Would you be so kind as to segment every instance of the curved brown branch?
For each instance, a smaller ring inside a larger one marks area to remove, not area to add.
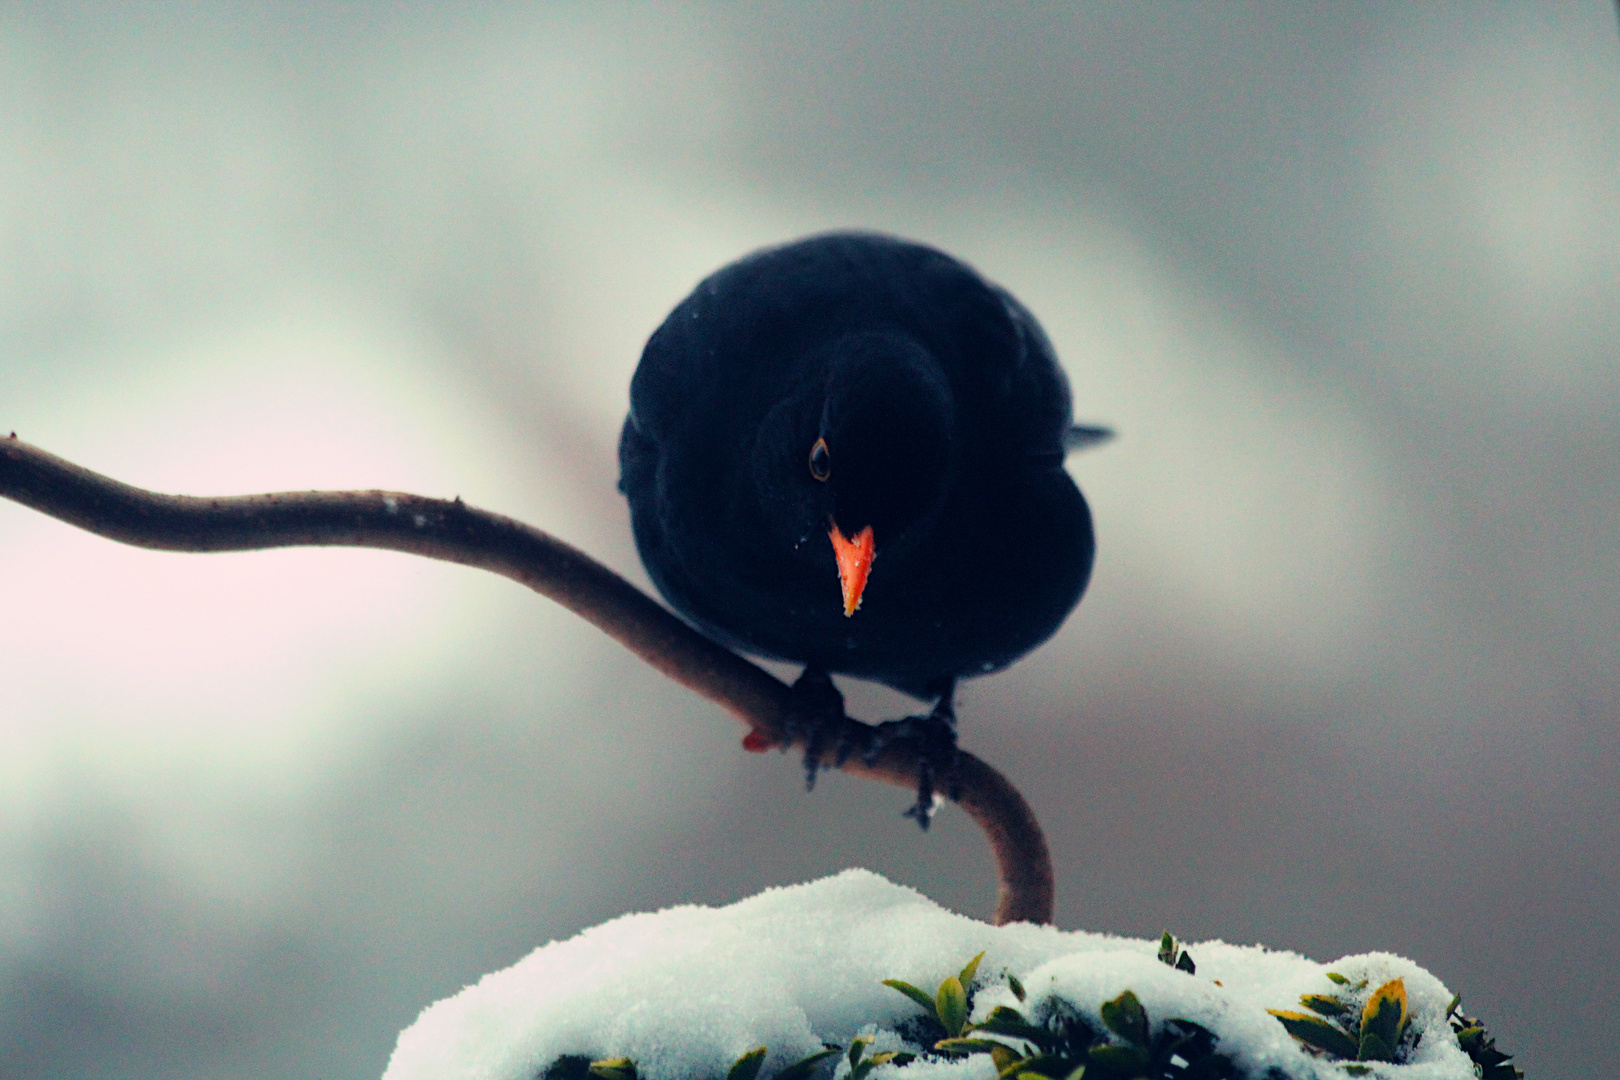
[[[663,673],[721,705],[773,746],[787,743],[793,696],[785,684],[749,661],[703,637],[626,580],[573,547],[523,523],[453,501],[383,491],[295,492],[216,498],[156,494],[112,480],[23,443],[14,435],[0,441],[0,495],[99,535],[135,546],[165,550],[207,552],[315,545],[368,547],[399,551],[486,569],[524,584],[582,616]],[[1016,789],[990,766],[964,751],[956,800],[988,836],[1001,877],[994,921],[1050,923],[1053,904],[1052,870],[1044,838],[1031,810]],[[896,740],[870,763],[857,756],[839,764],[831,747],[822,754],[826,764],[902,787],[914,786],[917,766],[914,747]]]

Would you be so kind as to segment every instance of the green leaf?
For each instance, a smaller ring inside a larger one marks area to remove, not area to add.
[[[1147,1014],[1136,995],[1128,989],[1117,998],[1100,1005],[1101,1020],[1107,1028],[1134,1045],[1143,1046],[1148,1044],[1149,1028]]]
[[[1387,1062],[1392,1061],[1392,1048],[1375,1033],[1367,1033],[1362,1036],[1358,1047],[1357,1060],[1364,1061],[1376,1061]]]
[[[1167,929],[1161,938],[1158,949],[1157,956],[1161,962],[1176,969],[1192,974],[1196,972],[1196,967],[1189,953],[1182,947]]]
[[[1019,1002],[1023,1002],[1026,997],[1026,991],[1022,984],[1016,977],[1009,973],[1007,979],[1010,990]]]
[[[1360,1033],[1363,1050],[1359,1059],[1390,1061],[1405,1029],[1408,1020],[1407,999],[1403,980],[1398,978],[1379,987],[1367,1001],[1360,1018]],[[1366,1049],[1369,1039],[1376,1039],[1375,1048],[1382,1046],[1381,1057],[1369,1057]]]
[[[562,1055],[542,1073],[543,1080],[584,1080],[591,1066],[591,1061],[588,1057],[580,1055]]]
[[[935,1008],[937,1016],[948,1035],[954,1037],[960,1035],[966,1020],[968,1011],[965,991],[961,982],[956,976],[949,976],[940,985],[936,999]]]
[[[862,1080],[879,1066],[892,1063],[898,1066],[903,1066],[915,1059],[915,1055],[890,1051],[886,1051],[873,1054],[852,1068],[848,1075],[848,1080]]]
[[[872,1041],[869,1036],[852,1041],[851,1051],[856,1055],[851,1059],[852,1065],[846,1080],[862,1080],[879,1066],[906,1056],[892,1051],[876,1053],[857,1063],[855,1059],[860,1057],[860,1051],[855,1049],[857,1043],[863,1047]]]
[[[1331,971],[1326,973],[1326,976],[1329,980],[1338,985],[1346,985],[1350,982],[1346,977],[1341,974]]]
[[[1004,1044],[999,1044],[989,1052],[998,1074],[1007,1070],[1011,1065],[1024,1059],[1024,1055]]]
[[[1035,1075],[1046,1077],[1050,1080],[1067,1075],[1070,1067],[1067,1059],[1051,1054],[1043,1054],[1020,1059],[998,1073],[1001,1078]]]
[[[1327,995],[1306,994],[1301,996],[1301,1004],[1312,1011],[1324,1016],[1333,1017],[1341,1017],[1349,1012],[1349,1006],[1338,999]]]
[[[847,1051],[847,1059],[852,1069],[857,1066],[864,1051],[872,1040],[870,1036],[859,1036],[852,1039]]]
[[[1370,1067],[1364,1065],[1354,1064],[1347,1064],[1343,1066],[1344,1070],[1348,1075],[1355,1076],[1365,1075],[1371,1072]]]
[[[883,980],[883,985],[888,986],[902,993],[924,1008],[928,1015],[934,1019],[938,1019],[934,1000],[918,987],[898,979]]]
[[[804,1080],[813,1075],[825,1060],[839,1052],[836,1047],[822,1050],[786,1067],[775,1075],[774,1080]]]
[[[1355,1060],[1358,1052],[1358,1043],[1340,1028],[1313,1014],[1287,1011],[1267,1010],[1278,1018],[1290,1035],[1307,1045],[1323,1051],[1336,1058]]]
[[[1054,1038],[1051,1032],[1031,1024],[1016,1010],[1006,1006],[997,1006],[985,1020],[971,1026],[970,1030],[1025,1040],[1047,1049],[1051,1046]]]
[[[598,1080],[636,1080],[636,1065],[630,1058],[621,1057],[593,1061],[589,1066],[587,1075]]]
[[[978,955],[971,959],[958,975],[958,979],[964,989],[970,988],[979,966],[986,952],[982,951]]]
[[[1000,1005],[994,1007],[987,1018],[985,1023],[992,1022],[1025,1024],[1027,1027],[1027,1022],[1022,1014],[1016,1009],[1010,1006]]]
[[[1139,1046],[1126,1046],[1115,1044],[1105,1044],[1090,1048],[1088,1055],[1094,1063],[1113,1069],[1129,1077],[1134,1077],[1145,1071],[1151,1061],[1147,1050]]]
[[[728,1072],[726,1080],[755,1080],[762,1066],[767,1053],[766,1047],[761,1046],[747,1052],[740,1056],[733,1064]]]
[[[989,1039],[962,1037],[952,1037],[940,1040],[934,1044],[934,1049],[947,1053],[954,1054],[987,1053],[1005,1044]]]

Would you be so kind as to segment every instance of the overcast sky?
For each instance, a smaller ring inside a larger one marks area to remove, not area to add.
[[[918,4],[640,7],[401,4],[0,4],[0,429],[129,483],[194,494],[373,486],[462,498],[556,532],[644,584],[616,482],[615,439],[641,343],[700,276],[750,249],[830,227],[876,227],[942,246],[1016,293],[1043,321],[1069,372],[1080,420],[1113,424],[1121,438],[1069,461],[1098,523],[1099,560],[1088,596],[1052,643],[960,694],[962,740],[1021,787],[1049,831],[1062,927],[1275,945],[1323,960],[1379,948],[1408,955],[1451,985],[1533,1077],[1594,1075],[1611,1063],[1620,885],[1620,37],[1612,4]],[[982,839],[952,810],[925,837],[900,818],[905,793],[831,776],[807,796],[794,760],[743,754],[737,725],[558,608],[499,578],[397,554],[325,550],[207,556],[134,552],[6,503],[0,515],[0,1076],[373,1078],[419,1009],[547,941],[627,911],[731,899],[860,864],[971,915],[989,915],[994,881]],[[853,707],[876,719],[912,707],[897,695],[851,685]]]

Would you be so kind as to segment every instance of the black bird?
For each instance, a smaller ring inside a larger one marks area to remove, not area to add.
[[[752,253],[712,274],[679,304],[648,340],[630,388],[630,411],[620,438],[621,489],[628,497],[638,550],[654,583],[672,606],[708,636],[736,650],[806,664],[802,687],[837,672],[879,681],[936,704],[934,716],[950,721],[954,681],[1002,669],[1052,635],[1079,600],[1091,571],[1095,544],[1087,504],[1063,466],[1065,450],[1107,437],[1105,429],[1073,427],[1069,389],[1047,337],[1023,305],[961,262],[931,247],[877,234],[842,231]]]

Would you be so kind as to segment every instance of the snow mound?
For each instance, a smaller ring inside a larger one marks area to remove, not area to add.
[[[1446,1021],[1452,995],[1437,979],[1411,962],[1383,952],[1346,957],[1325,966],[1292,953],[1213,942],[1186,945],[1196,962],[1196,974],[1176,970],[1157,959],[1158,942],[1021,924],[996,927],[946,911],[918,893],[865,870],[850,870],[812,883],[772,890],[726,907],[680,906],[653,914],[626,915],[552,944],[429,1008],[399,1038],[383,1080],[534,1080],[562,1055],[633,1059],[640,1080],[721,1080],[738,1057],[759,1045],[770,1048],[762,1078],[831,1044],[845,1048],[856,1035],[877,1035],[873,1050],[906,1048],[895,1029],[923,1015],[920,1006],[882,982],[901,979],[929,992],[981,951],[972,1020],[981,1020],[997,1005],[1014,1005],[1030,1016],[1058,997],[1095,1023],[1102,1004],[1131,989],[1155,1025],[1171,1017],[1194,1022],[1216,1035],[1219,1050],[1248,1074],[1262,1077],[1271,1067],[1287,1078],[1344,1078],[1345,1067],[1308,1054],[1267,1010],[1299,1010],[1301,994],[1332,994],[1328,971],[1375,986],[1402,978],[1418,1043],[1404,1065],[1376,1064],[1368,1075],[1396,1080],[1469,1080],[1476,1075]],[[988,1053],[963,1058],[922,1058],[900,1070],[910,1080],[996,1080]],[[818,1073],[837,1080],[850,1070],[841,1054]],[[1017,1001],[1008,974],[1022,983],[1028,997]]]

